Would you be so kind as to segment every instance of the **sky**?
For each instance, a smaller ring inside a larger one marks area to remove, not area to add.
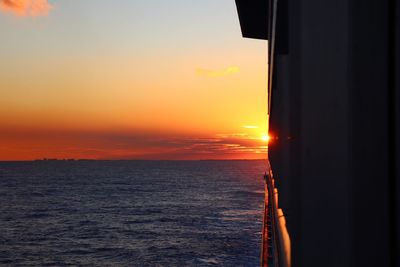
[[[257,159],[266,158],[267,108],[267,42],[242,38],[234,0],[120,0],[116,1],[94,0],[0,0],[0,30],[1,36],[0,59],[0,160],[30,160],[42,158],[129,159]]]

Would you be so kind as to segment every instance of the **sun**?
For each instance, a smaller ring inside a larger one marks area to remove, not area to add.
[[[269,142],[270,138],[270,136],[268,135],[262,135],[261,140],[265,142]]]

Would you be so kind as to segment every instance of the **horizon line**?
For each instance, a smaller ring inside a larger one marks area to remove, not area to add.
[[[4,163],[11,162],[65,162],[84,161],[257,161],[268,160],[268,158],[258,159],[205,159],[83,159],[74,159],[70,158],[72,159],[44,159],[22,160],[0,160],[0,162],[6,162]]]

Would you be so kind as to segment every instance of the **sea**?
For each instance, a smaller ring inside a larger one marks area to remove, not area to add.
[[[264,194],[263,177],[266,167],[266,161],[260,160],[226,161],[90,161],[71,161],[0,162],[0,266],[259,266],[262,223],[262,211]]]

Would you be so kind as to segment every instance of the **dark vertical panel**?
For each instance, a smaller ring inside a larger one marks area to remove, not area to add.
[[[388,51],[389,55],[388,60],[388,80],[389,90],[388,94],[389,102],[388,106],[389,120],[388,130],[389,138],[388,151],[389,149],[389,213],[389,219],[390,227],[389,225],[390,251],[390,260],[391,266],[396,266],[397,242],[396,243],[397,235],[397,231],[396,226],[397,222],[396,207],[396,134],[396,92],[395,88],[396,80],[396,37],[396,2],[392,0],[389,0],[389,12],[388,21],[389,27],[388,36],[389,34],[388,43]]]
[[[273,136],[269,146],[269,155],[276,184],[279,191],[279,207],[282,208],[287,217],[286,218],[287,223],[291,220],[291,209],[290,205],[291,189],[290,191],[291,174],[289,150],[291,145],[290,118],[291,105],[287,105],[290,98],[290,86],[289,64],[288,57],[284,55],[277,55],[275,62],[275,71],[276,77],[273,90],[272,99],[272,104],[270,122],[270,135]]]
[[[302,208],[303,196],[300,189],[302,183],[301,176],[301,131],[301,103],[300,99],[301,95],[301,67],[300,38],[302,30],[300,26],[300,2],[296,0],[289,0],[284,2],[279,1],[278,6],[277,34],[276,45],[277,53],[275,65],[274,79],[272,95],[272,105],[270,117],[270,126],[271,134],[279,139],[273,139],[269,148],[269,155],[279,192],[279,204],[283,209],[286,216],[286,221],[292,244],[292,252],[293,266],[299,266],[302,258],[302,247],[300,243],[302,233],[301,228]],[[291,42],[288,42],[290,36]]]
[[[289,21],[288,12],[288,0],[280,0],[278,1],[277,12],[277,21],[276,42],[276,53],[279,54],[288,54],[288,48],[289,50],[288,44],[289,40],[288,31],[288,25]]]
[[[393,136],[395,145],[394,157],[393,164],[394,170],[392,186],[397,189],[392,193],[394,202],[393,211],[394,222],[392,227],[394,232],[392,235],[395,238],[392,242],[392,248],[393,266],[400,266],[400,253],[397,252],[400,250],[400,4],[395,0],[391,0],[392,6],[392,31],[394,44],[393,45],[393,54],[392,56],[394,60],[393,64],[392,75],[393,82],[394,108],[395,115],[394,116],[394,132]]]
[[[292,243],[292,258],[293,266],[301,266],[303,251],[300,241],[302,240],[302,211],[303,195],[300,189],[302,182],[301,163],[300,158],[302,153],[301,148],[301,133],[302,115],[301,117],[302,104],[300,100],[301,94],[303,90],[301,81],[302,71],[300,63],[302,60],[300,38],[303,32],[301,25],[301,4],[299,0],[288,0],[288,33],[290,41],[288,44],[289,56],[289,66],[285,77],[290,79],[289,83],[290,91],[290,97],[287,101],[286,105],[290,105],[289,122],[289,130],[291,138],[290,146],[286,157],[289,157],[290,178],[290,190],[291,194],[290,199],[291,203],[290,206],[291,208],[288,220],[288,228]]]
[[[388,0],[379,1],[373,0],[352,0],[352,43],[351,58],[352,80],[352,146],[353,214],[354,266],[389,266],[390,254],[389,231],[390,227],[389,220],[389,132],[389,117],[388,108],[389,102],[388,71]]]
[[[349,39],[348,31],[348,0],[303,0],[301,4],[301,25],[302,31],[300,40],[301,62],[301,111],[302,115],[301,128],[301,175],[302,183],[298,190],[302,190],[302,234],[300,243],[295,245],[302,246],[302,261],[298,266],[305,266],[309,267],[318,266],[348,266],[349,246],[349,191],[348,182],[351,177],[349,173],[349,136],[348,119],[349,115],[348,82],[348,48]]]

